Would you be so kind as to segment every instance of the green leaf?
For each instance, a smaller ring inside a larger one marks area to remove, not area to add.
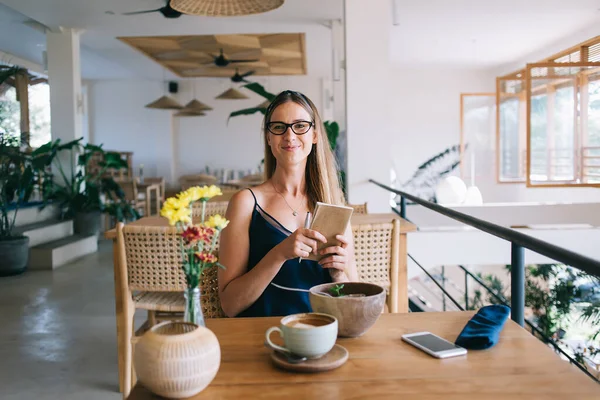
[[[258,112],[262,113],[264,115],[266,111],[266,108],[254,107],[255,108],[250,108],[237,111],[230,113],[228,120],[233,117],[239,116],[242,115],[250,115],[254,114]]]
[[[269,101],[273,101],[275,99],[276,95],[269,92],[261,85],[258,83],[254,82],[244,85],[243,86],[243,87],[255,93]]]

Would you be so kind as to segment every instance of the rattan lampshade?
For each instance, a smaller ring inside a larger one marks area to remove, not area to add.
[[[184,14],[206,16],[239,16],[264,13],[279,8],[284,2],[284,0],[171,0],[170,6],[174,9]]]
[[[180,111],[175,114],[174,115],[178,117],[199,117],[207,115],[203,112],[199,111],[193,111],[185,109]]]
[[[204,111],[208,111],[213,110],[213,108],[199,101],[200,100],[193,99],[185,105],[184,110],[185,111],[200,111],[198,112]]]
[[[234,88],[230,88],[215,98],[218,99],[247,99],[250,98],[243,93]]]
[[[155,101],[150,103],[145,106],[147,108],[159,109],[163,109],[178,110],[183,109],[183,106],[177,102],[177,101],[170,97],[165,95],[161,97]]]

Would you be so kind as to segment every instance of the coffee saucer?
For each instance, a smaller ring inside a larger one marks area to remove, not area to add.
[[[319,372],[331,370],[339,367],[347,361],[350,353],[341,345],[335,344],[333,348],[328,353],[317,359],[309,359],[303,362],[297,363],[289,363],[286,356],[273,350],[270,355],[271,359],[276,366],[283,369],[300,372]]]

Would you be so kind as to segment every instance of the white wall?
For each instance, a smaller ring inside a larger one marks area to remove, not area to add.
[[[164,110],[148,109],[143,106],[164,94],[163,83],[143,80],[135,81],[89,81],[90,136],[96,144],[104,144],[105,149],[134,152],[133,161],[136,175],[139,164],[144,164],[145,176],[163,176],[173,186],[181,175],[202,172],[207,164],[210,168],[255,169],[263,157],[262,137],[260,136],[261,114],[233,118],[227,123],[228,116],[233,111],[258,105],[264,99],[244,89],[250,100],[217,100],[213,98],[231,86],[225,79],[203,78],[194,80],[180,81],[179,92],[173,96],[184,105],[193,97],[194,84],[196,98],[214,108],[203,117],[191,117],[179,118],[170,116],[175,112]],[[269,91],[276,93],[285,89],[299,90],[306,94],[321,109],[321,83],[319,79],[306,76],[290,77],[258,78]]]
[[[249,91],[241,89],[249,96],[249,100],[215,100],[216,96],[232,86],[228,78],[203,78],[179,80],[179,91],[174,97],[183,105],[194,97],[214,108],[203,117],[171,118],[172,111],[147,109],[143,106],[164,94],[164,85],[159,81],[139,79],[140,80],[99,80],[89,81],[89,112],[90,136],[96,144],[104,143],[104,148],[125,151],[133,151],[136,174],[139,164],[144,164],[146,176],[164,176],[170,186],[174,186],[181,175],[202,172],[206,167],[242,170],[256,169],[263,157],[263,144],[260,132],[262,114],[232,118],[227,124],[228,115],[233,111],[256,106],[265,100]],[[314,101],[321,114],[330,118],[343,119],[344,115],[340,108],[344,96],[336,96],[328,108],[324,108],[323,88],[332,87],[332,52],[332,33],[330,28],[317,24],[290,26],[295,32],[305,32],[307,76],[291,76],[249,77],[249,81],[260,82],[269,92],[276,93],[286,89],[301,91]],[[264,26],[258,23],[251,31],[264,31]]]
[[[377,2],[367,9],[360,0],[347,0],[345,13],[346,25],[346,43],[349,180],[349,194],[351,203],[369,202],[369,210],[376,212],[389,210],[387,192],[367,182],[369,178],[391,184],[389,170],[394,167],[400,182],[405,182],[424,161],[460,141],[460,93],[495,92],[495,80],[501,67],[485,70],[466,67],[451,67],[439,64],[413,65],[406,63],[395,65],[390,59],[388,46],[392,45],[390,37],[393,29],[390,5],[386,2]],[[495,161],[487,162],[487,170],[476,172],[486,178],[477,180],[485,202],[600,202],[600,188],[528,188],[523,184],[496,184]],[[562,41],[543,53],[546,57],[560,50],[600,33],[598,27],[590,27],[574,35],[568,43]],[[495,132],[490,131],[492,148],[484,149],[477,157],[480,161],[495,158]],[[376,61],[371,55],[377,54]]]

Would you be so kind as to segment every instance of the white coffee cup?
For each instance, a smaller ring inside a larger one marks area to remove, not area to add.
[[[330,351],[335,344],[338,332],[338,322],[336,318],[328,314],[314,313],[292,314],[281,319],[279,327],[271,327],[266,332],[266,340],[271,347],[282,352],[313,359],[319,358]],[[284,347],[275,344],[270,340],[271,333],[278,331],[284,340]]]

